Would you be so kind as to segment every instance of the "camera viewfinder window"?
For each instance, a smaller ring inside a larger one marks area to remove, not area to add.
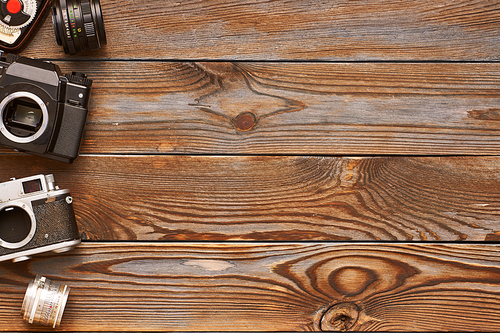
[[[25,182],[22,183],[23,187],[24,193],[27,194],[40,191],[42,190],[41,183],[39,179],[34,179],[36,180],[33,180]]]

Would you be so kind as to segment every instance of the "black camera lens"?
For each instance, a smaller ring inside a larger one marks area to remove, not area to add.
[[[34,135],[41,127],[43,118],[43,112],[37,103],[27,98],[17,98],[10,101],[6,106],[3,115],[3,121],[8,130],[14,135],[21,137],[26,137]]]
[[[6,207],[0,211],[0,239],[6,242],[14,244],[22,241],[26,239],[29,235],[32,227],[31,224],[31,219],[28,213],[19,207],[12,206],[10,207]]]
[[[58,0],[52,8],[52,19],[57,43],[63,46],[65,53],[73,55],[81,52],[92,51],[96,50],[107,43],[101,9],[99,0]]]

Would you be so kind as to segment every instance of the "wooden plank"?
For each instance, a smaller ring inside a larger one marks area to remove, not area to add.
[[[37,258],[27,262],[15,264],[3,263],[0,267],[2,302],[0,309],[0,331],[35,330],[39,329],[23,322],[19,314],[25,290],[30,279],[39,274],[70,286],[71,291],[60,329],[71,331],[143,331],[148,330],[171,331],[250,331],[296,331],[343,328],[355,331],[497,331],[500,326],[500,249],[498,245],[388,244],[336,244],[314,243],[293,244],[203,243],[162,244],[124,243],[89,243],[63,255]]]
[[[228,154],[355,155],[465,155],[500,155],[500,64],[391,64],[231,63],[95,62],[60,62],[65,73],[77,70],[87,73],[95,80],[86,134],[81,153],[202,154]]]
[[[500,239],[500,157],[413,158],[393,157],[381,158],[275,157],[145,156],[81,156],[71,165],[30,156],[6,156],[0,165],[0,179],[19,178],[40,173],[53,173],[60,188],[70,188],[74,197],[78,224],[84,238],[95,240],[182,240],[197,241],[254,240],[263,241],[274,240],[293,241],[316,240],[399,240],[492,241]]]
[[[500,2],[493,0],[456,0],[451,2],[430,0],[410,1],[387,0],[339,1],[313,1],[309,0],[289,1],[253,0],[162,1],[141,0],[135,1],[107,0],[101,2],[108,40],[108,45],[99,52],[85,55],[96,58],[251,60],[450,60],[457,61],[470,60],[479,61],[499,59],[498,48],[500,41]],[[24,54],[35,57],[58,58],[65,57],[61,47],[56,44],[50,17]]]

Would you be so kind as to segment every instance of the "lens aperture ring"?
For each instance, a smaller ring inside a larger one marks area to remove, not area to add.
[[[76,54],[77,51],[71,35],[71,27],[70,20],[68,14],[68,5],[66,0],[59,0],[58,2],[59,6],[54,7],[56,8],[53,12],[53,19],[55,19],[54,28],[60,29],[56,33],[59,31],[62,35],[60,40],[62,43],[65,53]]]
[[[70,34],[69,38],[73,41],[75,52],[70,54],[75,54],[79,52],[83,52],[87,50],[85,48],[86,42],[86,38],[83,32],[83,19],[81,11],[81,8],[79,4],[79,0],[67,0],[67,9],[65,13],[68,18],[68,23],[70,27]]]

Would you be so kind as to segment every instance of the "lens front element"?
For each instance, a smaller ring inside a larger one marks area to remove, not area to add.
[[[107,43],[103,19],[99,0],[57,0],[52,10],[52,19],[57,43],[63,46],[65,53],[73,55],[81,52],[92,51],[96,50]]]

